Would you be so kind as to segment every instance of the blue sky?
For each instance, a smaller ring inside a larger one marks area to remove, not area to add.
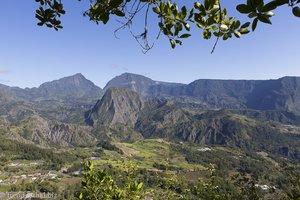
[[[37,5],[34,0],[28,1],[21,0],[15,1],[3,0],[0,9],[0,83],[11,86],[28,87],[38,87],[41,83],[77,73],[81,73],[96,84],[102,87],[112,78],[125,72],[141,74],[149,77],[155,80],[188,83],[196,79],[273,79],[285,76],[300,76],[299,54],[300,50],[300,19],[293,17],[289,8],[280,9],[273,19],[273,26],[259,24],[256,32],[239,39],[235,39],[224,42],[220,42],[214,54],[210,54],[214,41],[203,41],[200,30],[195,30],[192,37],[184,41],[184,45],[173,50],[170,47],[167,39],[163,36],[156,42],[154,48],[146,54],[142,53],[139,46],[125,29],[119,33],[120,40],[115,38],[113,32],[119,25],[113,20],[106,26],[93,24],[81,16],[87,4],[75,0],[69,1],[64,1],[67,13],[63,18],[64,29],[58,32],[50,29],[38,27],[34,16]],[[233,10],[235,3],[224,1],[234,16],[237,13]],[[156,22],[149,25],[154,35],[157,31]]]

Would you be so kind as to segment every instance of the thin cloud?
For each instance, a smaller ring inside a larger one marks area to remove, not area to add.
[[[6,73],[11,72],[11,69],[5,68],[0,68],[0,73]]]
[[[0,83],[9,83],[10,81],[11,80],[1,79],[0,78]]]

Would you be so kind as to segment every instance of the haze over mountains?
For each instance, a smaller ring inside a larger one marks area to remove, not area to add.
[[[82,146],[94,144],[98,140],[105,138],[120,141],[133,141],[144,138],[165,138],[176,141],[184,141],[201,144],[216,145],[224,145],[257,151],[263,150],[276,155],[279,154],[293,159],[300,160],[300,129],[296,126],[300,124],[300,77],[285,77],[280,79],[256,81],[252,80],[197,80],[189,84],[171,83],[156,81],[140,75],[125,73],[109,81],[103,90],[80,74],[45,83],[39,87],[22,89],[0,85],[0,102],[1,130],[2,136],[17,140],[42,146]]]

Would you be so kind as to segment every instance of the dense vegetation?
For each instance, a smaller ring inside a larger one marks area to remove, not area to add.
[[[61,153],[56,152],[52,149],[44,149],[40,148],[35,145],[31,144],[26,144],[19,142],[3,138],[1,138],[0,143],[0,152],[1,150],[0,161],[2,162],[6,162],[10,160],[44,160],[46,164],[50,165],[49,167],[53,168],[54,169],[60,169],[61,166],[66,163],[74,161],[79,158],[76,157],[76,156],[66,152],[59,152]]]
[[[249,176],[245,174],[237,174],[227,178],[223,178],[218,175],[213,165],[211,165],[206,176],[201,178],[195,183],[190,182],[183,178],[177,175],[168,175],[168,173],[161,172],[152,174],[148,172],[147,176],[143,170],[137,171],[132,165],[123,163],[115,168],[109,167],[109,168],[94,170],[94,164],[88,161],[85,165],[85,172],[84,179],[81,186],[81,191],[77,194],[79,199],[93,200],[102,199],[130,199],[134,200],[151,198],[156,199],[193,199],[218,200],[241,199],[249,200],[268,199],[291,199],[298,200],[300,197],[300,181],[299,183],[300,174],[295,174],[295,171],[288,171],[286,172],[290,177],[289,189],[282,191],[275,191],[276,187],[271,187],[268,191],[264,191],[257,186],[258,177],[253,175]]]

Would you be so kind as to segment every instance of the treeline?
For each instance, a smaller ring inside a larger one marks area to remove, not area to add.
[[[190,199],[205,200],[234,200],[238,199],[249,200],[254,200],[267,199],[272,200],[276,199],[289,200],[299,200],[300,194],[300,174],[296,174],[294,169],[287,170],[292,187],[286,190],[282,190],[271,187],[267,190],[263,190],[256,185],[258,181],[256,177],[245,174],[238,174],[232,175],[229,179],[225,179],[219,176],[217,171],[212,164],[208,169],[207,175],[196,182],[190,182],[184,178],[177,175],[160,172],[153,173],[139,170],[129,163],[122,163],[117,166],[108,166],[105,168],[95,169],[92,162],[85,163],[85,171],[80,191],[75,194],[77,199],[88,200],[107,200],[116,199],[120,200],[124,199],[137,200],[147,199],[168,200],[186,200]]]
[[[57,153],[53,151],[55,150],[49,149],[43,149],[36,146],[32,144],[26,144],[13,140],[6,139],[1,137],[0,142],[0,151],[2,152],[2,156],[0,157],[0,161],[6,161],[9,159],[15,160],[19,159],[32,160],[43,160],[47,163],[51,163],[51,165],[56,166],[61,165],[65,163],[74,161],[78,158],[76,156],[69,153],[64,152],[62,153]]]

